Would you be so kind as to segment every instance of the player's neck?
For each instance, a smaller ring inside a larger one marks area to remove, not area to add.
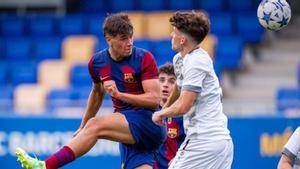
[[[124,57],[120,55],[115,52],[110,48],[109,49],[109,53],[111,58],[115,61],[119,61],[123,59]]]
[[[197,44],[191,43],[189,44],[182,48],[184,49],[180,52],[182,57],[183,56],[184,56],[194,51],[194,50],[199,48],[199,45]]]

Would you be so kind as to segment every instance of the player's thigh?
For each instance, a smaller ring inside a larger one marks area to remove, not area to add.
[[[147,164],[143,164],[143,165],[137,167],[134,169],[152,169],[152,166]]]
[[[135,142],[133,137],[130,131],[128,122],[123,114],[119,113],[112,113],[112,114],[94,117],[92,122],[97,128],[96,133],[97,131],[97,136],[100,138],[106,139],[123,143],[128,144],[134,144]]]

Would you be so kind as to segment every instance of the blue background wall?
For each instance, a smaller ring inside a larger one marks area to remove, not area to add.
[[[275,118],[230,118],[229,125],[234,144],[234,156],[233,169],[266,169],[276,168],[280,155],[280,151],[287,140],[300,123],[300,118],[295,119]],[[44,159],[63,145],[71,138],[73,133],[77,128],[82,120],[78,119],[66,119],[44,118],[38,118],[2,117],[0,120],[0,159],[1,169],[5,169],[20,168],[14,155],[14,151],[17,146],[20,146],[31,152],[40,158]],[[88,154],[69,165],[63,168],[78,169],[86,168],[91,169],[109,169],[120,168],[120,158],[118,154],[118,144],[114,142],[104,141],[99,141],[96,145]]]

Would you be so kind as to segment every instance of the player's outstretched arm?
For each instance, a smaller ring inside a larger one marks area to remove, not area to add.
[[[192,107],[198,95],[198,93],[189,91],[182,91],[180,94],[179,98],[169,107],[161,110],[154,113],[152,117],[152,121],[158,125],[164,125],[164,121],[163,119],[167,117],[173,117],[182,116],[189,111]]]
[[[179,98],[180,94],[180,90],[178,88],[176,82],[175,84],[174,89],[171,94],[168,98],[166,103],[165,104],[162,109],[166,108],[170,106]]]
[[[157,108],[159,104],[159,84],[158,79],[148,79],[150,80],[146,80],[142,81],[142,84],[144,92],[143,94],[132,94],[120,92],[116,86],[115,82],[111,80],[109,81],[105,81],[104,83],[104,87],[105,91],[115,98],[138,107],[151,108]]]
[[[151,79],[147,80],[143,80],[142,83],[143,88],[144,92],[143,94],[136,94],[120,93],[119,98],[121,100],[130,104],[134,105],[138,107],[152,108],[154,109],[158,107],[160,99],[159,98],[159,83],[158,79]]]

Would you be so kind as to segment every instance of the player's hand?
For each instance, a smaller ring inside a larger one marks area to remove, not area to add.
[[[104,89],[108,92],[111,97],[118,98],[120,92],[119,91],[115,83],[115,81],[111,80],[107,80],[109,81],[105,81],[103,85]]]
[[[154,112],[152,116],[152,120],[155,124],[160,125],[165,125],[164,120],[161,116],[161,111],[156,111],[158,112]]]

